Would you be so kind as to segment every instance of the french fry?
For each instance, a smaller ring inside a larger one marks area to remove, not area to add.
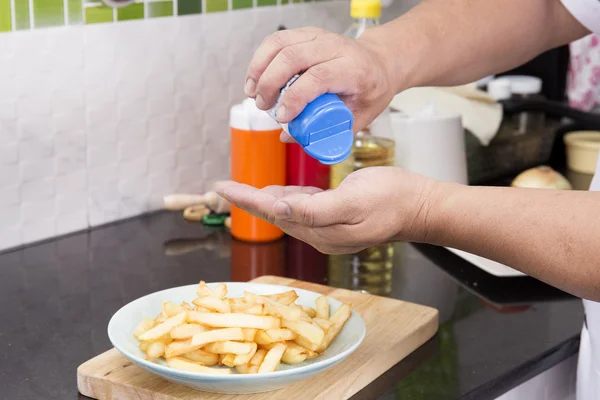
[[[203,345],[193,345],[191,337],[190,339],[174,341],[166,346],[165,351],[165,357],[170,358],[184,354],[189,353],[198,349]]]
[[[215,354],[208,353],[200,349],[199,349],[186,353],[182,354],[182,357],[189,359],[196,362],[202,363],[203,365],[210,366],[217,365],[219,359],[219,355]]]
[[[282,318],[293,320],[297,320],[301,318],[303,313],[301,309],[297,308],[293,308],[279,303],[269,299],[270,298],[263,297],[250,292],[244,292],[244,298],[248,303],[265,304],[267,307],[269,314]]]
[[[253,347],[252,343],[246,342],[222,341],[218,341],[207,344],[203,348],[203,350],[209,353],[216,354],[235,354],[233,355],[247,354],[251,352]]]
[[[145,353],[146,353],[149,347],[152,343],[152,341],[141,341],[138,347],[139,349]]]
[[[235,357],[235,355],[233,354],[224,354],[222,358],[221,359],[221,365],[224,365],[231,368],[235,367],[234,361]]]
[[[168,301],[167,302],[163,302],[163,308],[162,306],[163,314],[168,318],[170,318],[186,310],[186,308],[181,305],[178,305]]]
[[[349,306],[345,304],[343,304],[333,313],[330,319],[333,325],[327,332],[323,340],[318,347],[317,352],[321,353],[327,349],[327,348],[339,333],[343,327],[345,323],[350,317],[352,312]]]
[[[286,292],[277,294],[267,295],[261,296],[271,300],[279,303],[285,305],[289,305],[293,303],[297,300],[298,296],[296,292],[293,290]]]
[[[240,364],[242,365],[237,365],[235,366],[236,370],[239,374],[247,374],[248,372],[249,367],[248,364]]]
[[[175,327],[170,331],[170,335],[172,339],[179,340],[186,339],[190,338],[197,333],[204,332],[210,329],[202,325],[196,324],[182,324]]]
[[[140,340],[150,340],[157,339],[167,334],[176,326],[184,323],[187,317],[187,311],[184,311],[174,316],[155,326],[140,336]]]
[[[244,341],[253,342],[258,331],[258,329],[252,328],[244,328],[242,329],[244,336]]]
[[[303,337],[299,336],[292,341],[296,344],[314,352],[316,352],[319,346],[319,345],[314,344],[308,340]]]
[[[231,312],[236,313],[242,313],[256,315],[265,315],[267,314],[266,310],[266,306],[263,304],[247,304],[230,304]]]
[[[207,287],[205,282],[204,281],[200,281],[197,287],[196,294],[197,292],[198,297],[203,297],[210,296],[212,293],[212,291]]]
[[[150,344],[146,352],[146,359],[148,360],[157,358],[163,356],[165,351],[165,343],[161,341],[155,341]]]
[[[149,330],[153,328],[156,324],[155,320],[154,320],[150,318],[145,318],[139,324],[134,332],[134,337],[139,340],[140,340],[140,336]]]
[[[295,339],[297,335],[292,331],[288,329],[283,329],[272,329],[264,331],[260,331],[256,334],[255,338],[256,344],[266,344],[276,342],[291,340]]]
[[[241,328],[225,328],[223,329],[218,329],[210,331],[203,332],[197,334],[192,337],[192,344],[195,346],[203,346],[210,343],[222,341],[230,341],[243,340],[244,336]]]
[[[300,353],[306,352],[307,358],[308,359],[314,358],[318,356],[319,354],[315,351],[309,349],[299,345],[292,341],[287,341],[286,344],[288,345],[288,349],[292,348],[296,348]]]
[[[227,288],[225,284],[221,283],[218,283],[212,291],[211,296],[219,299],[223,299],[227,294]]]
[[[281,328],[281,322],[279,318],[268,316],[259,316],[240,313],[217,314],[215,313],[204,313],[190,312],[190,317],[188,317],[188,321],[212,327],[225,328],[236,327],[243,328],[270,329]],[[222,339],[225,340],[240,340],[238,339]]]
[[[330,316],[330,310],[329,303],[326,296],[321,296],[316,299],[316,317],[319,318],[323,319],[328,320]]]
[[[315,345],[319,345],[323,341],[324,333],[322,329],[315,323],[303,321],[292,321],[284,319],[282,321],[282,327],[287,328],[296,333],[296,334],[305,338]]]
[[[320,318],[316,317],[318,318],[313,318],[313,321],[318,325],[325,331],[329,330],[333,324],[329,319],[324,319]]]
[[[248,364],[258,349],[258,345],[254,342],[249,343],[251,346],[251,350],[249,353],[245,354],[240,354],[236,355],[233,361],[234,366],[240,365],[244,365]]]
[[[193,311],[195,311],[205,313],[209,313],[212,311],[203,307],[198,306],[194,306]]]
[[[246,304],[243,298],[229,298],[228,301],[230,305],[242,305]]]
[[[293,343],[287,343],[287,347],[281,359],[281,363],[282,362],[289,365],[293,365],[298,364],[306,360],[310,351],[306,349]]]
[[[259,368],[257,373],[262,373],[271,372],[275,371],[279,365],[282,357],[287,347],[286,343],[278,343],[270,350],[269,350]]]
[[[258,349],[254,356],[253,356],[248,364],[247,374],[248,373],[258,373],[258,370],[264,359],[268,351],[264,349]]]
[[[188,310],[193,310],[193,308],[190,304],[186,302],[182,302],[181,305],[184,308]]]
[[[311,318],[315,318],[316,316],[316,310],[310,307],[302,306],[302,310]]]
[[[271,350],[278,342],[271,342],[273,343],[259,344],[258,347],[260,349]]]
[[[231,369],[226,369],[212,368],[192,361],[182,357],[176,357],[172,358],[167,358],[167,365],[172,368],[180,370],[209,374],[222,375],[226,375],[231,374]]]
[[[161,312],[155,319],[155,324],[159,324],[165,321],[168,317],[161,311]]]
[[[214,311],[222,313],[231,313],[231,308],[228,302],[227,302],[215,297],[209,296],[207,297],[201,297],[192,301],[195,305]]]

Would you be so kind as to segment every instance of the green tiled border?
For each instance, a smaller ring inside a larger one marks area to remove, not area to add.
[[[173,0],[169,1],[151,1],[146,3],[148,10],[148,16],[152,18],[155,17],[165,17],[173,15]]]
[[[11,9],[10,0],[0,0],[0,32],[7,32],[12,30],[12,26]]]
[[[206,0],[206,13],[227,11],[228,9],[228,0]]]
[[[101,6],[93,6],[87,5],[85,8],[85,23],[88,24],[102,23],[109,22],[113,22],[114,18],[113,12],[113,8],[108,7],[103,5]]]
[[[201,7],[202,1],[200,0],[178,0],[178,15],[187,15],[198,14],[202,11]]]
[[[64,4],[63,0],[33,0],[33,5],[34,25],[36,28],[57,26],[61,26],[65,24],[64,15],[65,17],[64,8]]]
[[[144,3],[136,3],[129,6],[117,9],[117,20],[120,21],[139,19],[144,19]]]
[[[236,10],[240,9],[251,8],[253,7],[253,1],[251,0],[232,0],[232,9]]]
[[[79,24],[83,23],[83,11],[82,0],[68,0],[68,24]]]
[[[14,4],[15,10],[14,9],[15,17],[15,29],[19,30],[30,29],[30,19],[29,0],[14,0]]]
[[[0,0],[0,32],[69,25],[106,23],[120,21],[138,20],[147,18],[181,16],[199,14],[205,12],[210,13],[253,8],[254,6],[263,7],[320,1],[332,1],[330,0],[137,0],[131,5],[120,8],[112,8],[103,4],[101,0]]]

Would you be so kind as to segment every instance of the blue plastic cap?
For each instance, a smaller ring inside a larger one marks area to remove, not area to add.
[[[353,116],[349,108],[334,94],[323,94],[307,105],[300,115],[288,124],[288,130],[291,136],[304,148],[305,152],[322,163],[328,165],[340,163],[346,159],[351,153],[354,137],[352,130]]]

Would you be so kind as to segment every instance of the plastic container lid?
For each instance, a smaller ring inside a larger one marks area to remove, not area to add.
[[[541,93],[542,85],[542,80],[539,78],[531,76],[512,76],[509,75],[501,77],[510,81],[511,85],[511,91],[513,94],[526,95],[537,94]]]
[[[257,108],[255,104],[255,100],[248,98],[241,103],[233,106],[230,111],[230,127],[242,130],[253,131],[271,131],[281,129],[281,126],[275,121],[264,111]]]
[[[352,129],[353,121],[353,116],[350,110],[336,94],[325,94],[320,96],[306,106],[299,116],[289,123],[287,131],[304,149],[307,154],[327,165],[336,164],[345,160],[351,153],[354,137]]]
[[[356,19],[361,18],[371,18],[375,19],[380,18],[382,5],[380,0],[351,0],[350,11],[351,17]]]
[[[488,82],[487,87],[487,91],[490,96],[496,101],[500,100],[504,100],[510,98],[512,94],[511,88],[511,84],[510,80],[503,78],[499,78]]]
[[[480,79],[475,82],[476,87],[478,87],[480,88],[485,86],[494,79],[494,75],[490,75]]]

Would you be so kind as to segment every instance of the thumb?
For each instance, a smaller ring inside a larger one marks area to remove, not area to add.
[[[352,203],[347,200],[338,189],[311,194],[303,193],[296,193],[288,195],[276,202],[273,206],[273,213],[276,219],[285,220],[309,227],[321,227],[346,222],[351,214]]]

